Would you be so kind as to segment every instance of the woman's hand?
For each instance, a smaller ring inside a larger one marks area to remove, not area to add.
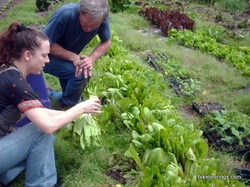
[[[101,113],[101,101],[97,98],[91,98],[93,99],[89,99],[82,102],[78,104],[78,105],[82,107],[83,111],[83,113]]]

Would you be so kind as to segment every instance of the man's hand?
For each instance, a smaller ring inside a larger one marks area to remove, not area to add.
[[[80,58],[82,60],[81,65],[82,68],[85,69],[90,69],[91,70],[93,66],[94,61],[89,57],[85,55],[81,55]]]
[[[92,70],[93,65],[92,65],[93,63],[91,59],[90,57],[89,59],[89,57],[85,55],[81,55],[78,60],[73,61],[73,63],[75,66],[76,67],[75,76],[78,77],[83,73],[84,73],[84,78],[87,78],[92,76],[91,70]]]

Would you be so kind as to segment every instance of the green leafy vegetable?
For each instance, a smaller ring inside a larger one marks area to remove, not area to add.
[[[100,142],[100,138],[101,132],[98,124],[95,118],[90,114],[81,114],[67,127],[72,131],[73,135],[78,135],[80,138],[80,145],[84,150],[87,145],[88,147],[93,145],[95,146],[99,146]]]

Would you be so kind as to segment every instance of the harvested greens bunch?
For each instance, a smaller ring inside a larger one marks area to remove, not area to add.
[[[76,135],[80,137],[80,144],[83,149],[85,149],[86,146],[99,146],[100,141],[100,137],[101,133],[100,128],[95,118],[90,114],[81,114],[71,123],[68,126],[68,127],[72,132],[73,136],[77,136]]]

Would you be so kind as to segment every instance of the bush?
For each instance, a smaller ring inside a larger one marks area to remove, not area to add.
[[[108,0],[109,6],[110,6],[110,10],[115,13],[120,12],[122,12],[128,8],[130,8],[128,7],[133,4],[132,3],[130,0],[118,0],[120,1],[114,0]]]
[[[47,11],[49,6],[50,6],[51,2],[50,0],[36,0],[36,5],[38,9],[39,12],[46,11]]]

